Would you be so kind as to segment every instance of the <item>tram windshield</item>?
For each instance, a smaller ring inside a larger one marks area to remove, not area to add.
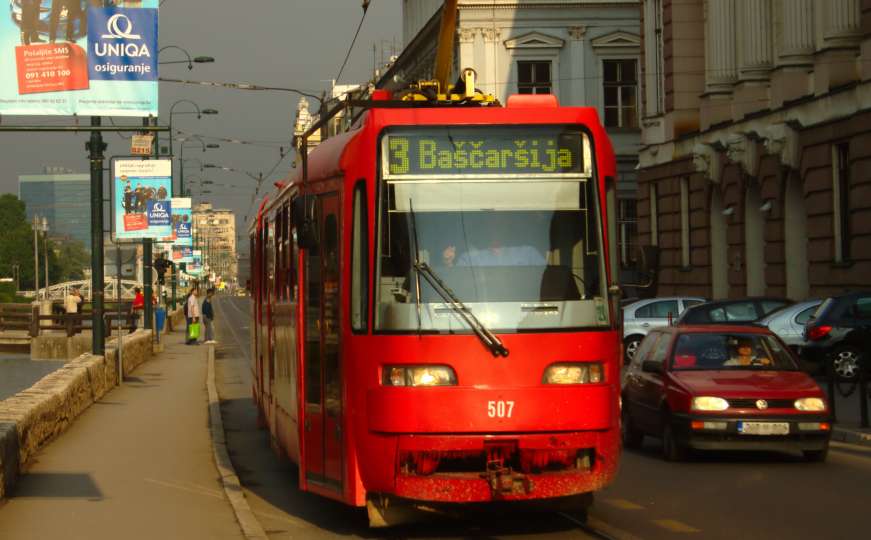
[[[558,127],[538,128],[430,128],[425,131],[403,130],[385,135],[379,196],[375,328],[381,331],[466,333],[472,330],[458,309],[467,309],[491,331],[506,332],[609,326],[597,191],[592,169],[590,146],[586,135]],[[451,306],[415,268],[424,262],[462,304]],[[478,154],[456,150],[476,141]],[[520,154],[517,148],[541,148],[540,154]]]

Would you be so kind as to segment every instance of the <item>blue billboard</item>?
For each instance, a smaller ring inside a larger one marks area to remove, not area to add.
[[[10,16],[0,17],[0,114],[34,115],[157,116],[158,110],[158,0],[117,0],[102,2],[87,0],[10,0]]]

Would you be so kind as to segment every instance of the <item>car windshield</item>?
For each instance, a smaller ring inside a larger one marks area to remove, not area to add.
[[[675,345],[672,357],[672,369],[676,371],[693,370],[779,370],[793,371],[799,369],[788,352],[773,336],[757,334],[711,333],[688,333],[680,335]]]
[[[552,139],[559,148],[572,138],[579,151],[582,137],[587,153],[590,147],[586,136],[560,127],[543,129],[528,126],[523,129],[505,128],[430,128],[420,136],[417,131],[393,130],[403,137],[385,136],[385,154],[390,161],[384,164],[379,197],[375,328],[388,331],[470,332],[470,328],[457,309],[469,311],[492,331],[510,332],[609,325],[596,185],[590,170],[567,173],[537,171],[518,173],[518,148],[521,144],[547,146]],[[492,147],[503,146],[502,150],[484,150],[484,156],[492,155],[500,166],[488,171],[485,161],[476,173],[464,170],[468,161],[463,149],[474,143]],[[424,263],[463,305],[451,305],[414,268]],[[514,172],[500,172],[504,161]],[[430,153],[439,157],[437,163],[429,160]]]

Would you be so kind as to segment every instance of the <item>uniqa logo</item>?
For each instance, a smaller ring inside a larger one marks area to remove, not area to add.
[[[118,13],[111,16],[107,22],[107,31],[110,33],[100,36],[104,39],[141,39],[141,35],[137,34],[132,34],[133,24],[131,20],[126,15]],[[125,23],[124,29],[120,27],[122,19]]]
[[[153,206],[153,213],[157,214],[158,213],[166,213],[166,211],[162,203],[158,202],[155,202]]]
[[[98,42],[94,44],[94,51],[97,56],[117,56],[140,57],[145,56],[150,57],[150,50],[146,44],[128,43],[108,43]],[[132,40],[142,40],[141,35],[132,33],[133,29],[133,23],[125,14],[114,14],[107,21],[107,33],[101,36],[102,39],[119,40],[125,39]]]

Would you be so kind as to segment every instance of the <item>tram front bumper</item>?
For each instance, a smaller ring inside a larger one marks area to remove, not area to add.
[[[617,430],[587,432],[452,436],[430,435],[404,435],[398,437],[397,470],[394,494],[405,499],[434,502],[477,502],[538,500],[572,496],[595,491],[610,483],[616,473],[620,450]]]

